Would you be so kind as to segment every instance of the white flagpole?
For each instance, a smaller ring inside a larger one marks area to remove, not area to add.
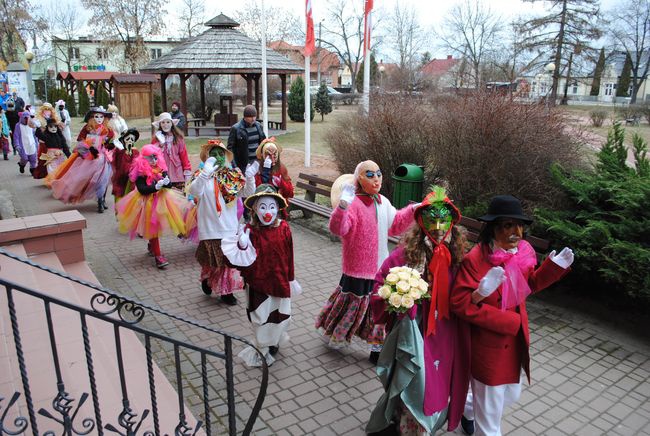
[[[369,12],[365,23],[366,27],[365,35],[368,40],[364,42],[366,48],[364,62],[363,90],[363,94],[362,101],[364,114],[367,116],[369,115],[369,102],[370,80],[370,40],[371,16],[372,12]]]
[[[262,0],[261,4],[262,28],[262,68],[261,73],[262,77],[263,119],[263,131],[267,138],[269,137],[268,126],[268,106],[267,83],[267,69],[266,46],[266,22],[265,15],[264,0]]]
[[[310,94],[310,56],[305,56],[305,122],[305,167],[310,168],[310,120],[311,115]]]

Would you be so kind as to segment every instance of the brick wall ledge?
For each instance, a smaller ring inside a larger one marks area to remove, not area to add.
[[[76,210],[70,210],[61,212],[10,219],[0,220],[0,246],[22,243],[28,256],[54,252],[62,264],[85,261],[83,245],[82,229],[86,228],[86,219]]]

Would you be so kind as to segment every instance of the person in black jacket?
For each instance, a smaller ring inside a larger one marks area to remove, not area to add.
[[[266,137],[263,131],[262,125],[256,120],[257,112],[254,106],[249,105],[244,108],[243,119],[232,126],[229,135],[227,147],[234,155],[234,160],[237,167],[244,173],[248,164],[253,162],[257,159],[256,152],[259,145]]]
[[[62,131],[57,122],[53,119],[49,119],[46,126],[42,128],[37,128],[35,132],[36,136],[43,145],[39,147],[41,152],[39,152],[37,169],[33,172],[33,177],[37,179],[46,177],[46,175],[51,174],[55,171],[58,166],[64,162],[66,158],[70,156],[70,150]]]

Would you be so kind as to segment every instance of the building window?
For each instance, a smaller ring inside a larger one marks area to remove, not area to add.
[[[608,96],[612,96],[615,88],[615,84],[613,83],[606,83],[605,86],[605,95]]]
[[[79,48],[75,47],[69,47],[68,50],[68,54],[70,59],[73,60],[78,60],[80,59],[80,55]]]
[[[158,48],[159,49],[150,49],[151,60],[152,59],[156,59],[161,57],[162,55],[162,49]]]
[[[572,83],[572,94],[577,94],[578,92],[578,82],[574,80]]]
[[[106,48],[97,48],[97,58],[100,60],[104,60],[108,59],[108,49]]]

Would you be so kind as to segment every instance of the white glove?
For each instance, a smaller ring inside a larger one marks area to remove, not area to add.
[[[159,190],[170,181],[169,180],[166,176],[165,178],[161,179],[160,180],[156,182],[155,187],[156,190]]]
[[[164,144],[165,144],[165,136],[161,131],[157,131],[155,134],[155,136],[158,140],[158,141],[161,145]]]
[[[556,255],[556,251],[554,249],[550,254],[549,252],[549,257],[555,264],[564,269],[569,268],[572,264],[574,260],[574,253],[570,248],[566,247],[561,250],[561,252]]]
[[[117,149],[122,150],[124,150],[124,146],[123,145],[119,139],[115,139],[114,138],[113,143]]]
[[[294,280],[289,282],[290,288],[290,294],[291,298],[294,298],[302,294],[302,288],[298,281]]]
[[[209,176],[214,172],[216,168],[215,169],[216,158],[214,157],[209,157],[205,162],[202,170],[205,175]]]
[[[265,159],[263,164],[264,168],[271,168],[272,166],[272,160],[268,155]]]
[[[189,170],[185,170],[183,174],[184,174],[184,176],[185,182],[186,182],[190,181],[192,176],[192,172]]]
[[[245,172],[245,176],[248,177],[254,177],[257,173],[259,169],[259,163],[256,159],[255,161],[247,165]]]
[[[248,228],[239,233],[238,240],[238,247],[243,250],[247,248],[250,242],[250,229]]]
[[[356,194],[354,186],[349,184],[345,184],[342,188],[339,205],[344,209],[354,200]]]
[[[503,268],[499,266],[495,267],[492,267],[480,281],[478,289],[479,294],[484,297],[487,297],[493,293],[501,284],[505,279],[505,272]]]

